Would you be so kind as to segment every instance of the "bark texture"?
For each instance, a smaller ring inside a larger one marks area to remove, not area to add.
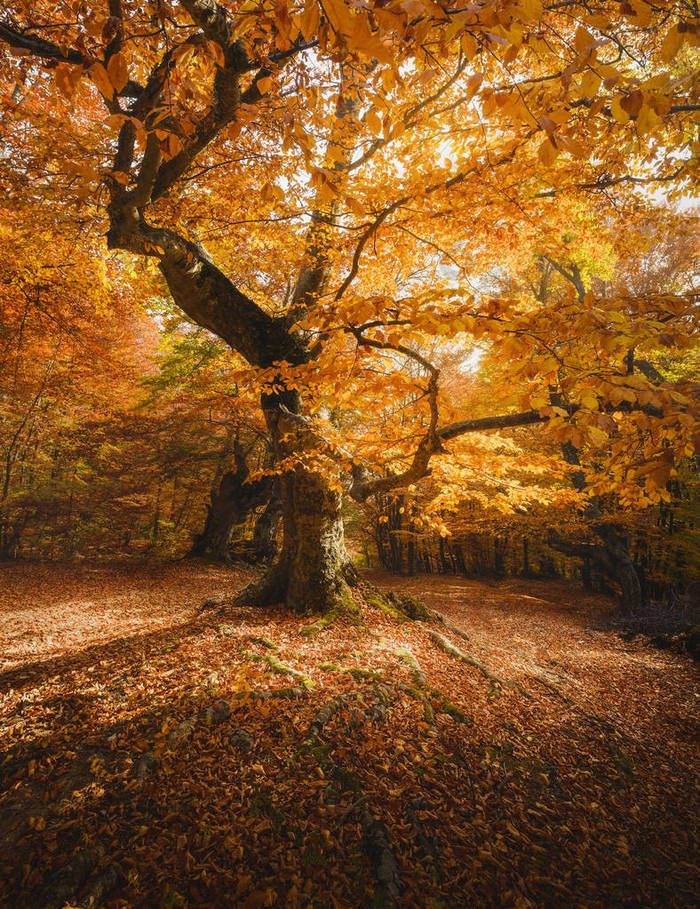
[[[213,488],[204,528],[195,539],[189,555],[227,561],[232,557],[232,543],[238,531],[242,532],[253,511],[269,500],[273,490],[274,482],[269,476],[251,481],[245,450],[238,436],[234,442],[235,469],[224,473],[218,486]],[[270,537],[266,542],[266,553],[270,550],[273,528],[271,528]],[[265,557],[261,552],[260,559]]]
[[[261,605],[283,601],[291,610],[303,614],[340,610],[354,613],[357,609],[348,585],[348,580],[352,581],[353,571],[345,546],[342,512],[342,491],[331,477],[303,465],[304,453],[314,443],[300,413],[302,401],[289,394],[264,398],[263,403],[275,461],[279,462],[294,457],[298,462],[294,468],[286,471],[279,479],[280,503],[283,527],[282,547],[278,558],[265,575],[242,592],[236,602],[240,604]]]

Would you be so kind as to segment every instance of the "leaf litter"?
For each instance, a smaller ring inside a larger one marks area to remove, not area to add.
[[[399,621],[368,596],[360,623],[337,620],[313,638],[302,632],[310,621],[280,609],[200,611],[201,602],[217,594],[229,600],[251,573],[182,562],[163,568],[134,569],[4,565],[0,610],[2,745],[0,901],[7,906],[203,907],[490,906],[694,906],[698,875],[693,861],[697,812],[695,669],[687,657],[624,639],[602,627],[611,602],[560,582],[523,581],[481,582],[449,577],[402,578],[375,572],[369,579],[383,589],[420,596],[443,620]]]

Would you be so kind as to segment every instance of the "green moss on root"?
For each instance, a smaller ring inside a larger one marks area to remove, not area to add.
[[[312,623],[303,627],[300,631],[300,635],[312,639],[327,628],[336,620],[341,618],[354,623],[359,623],[361,616],[360,604],[355,600],[350,587],[343,581],[338,589],[334,606]]]

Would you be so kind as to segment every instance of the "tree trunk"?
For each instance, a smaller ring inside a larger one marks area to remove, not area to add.
[[[338,608],[356,613],[357,607],[348,586],[355,578],[355,572],[345,547],[342,513],[342,491],[337,481],[300,463],[308,446],[309,430],[304,428],[303,418],[285,407],[277,407],[281,400],[276,396],[272,404],[263,401],[276,463],[293,457],[297,462],[296,466],[283,473],[279,481],[283,528],[283,541],[278,559],[264,576],[244,589],[235,602],[241,605],[264,605],[281,602],[297,613],[327,613]],[[300,409],[299,402],[290,396],[284,403],[291,403]]]
[[[630,614],[638,613],[641,608],[645,603],[644,593],[639,573],[630,556],[628,540],[620,535],[616,529],[610,525],[602,525],[595,530],[596,534],[602,541],[603,545],[595,549],[595,555],[604,574],[613,581],[618,590],[621,609]]]
[[[269,498],[272,487],[272,481],[266,477],[259,480],[249,481],[249,471],[244,453],[237,439],[234,448],[236,459],[236,469],[223,474],[218,490],[213,489],[204,528],[195,539],[189,555],[228,561],[231,557],[231,545],[235,530],[245,524],[248,517],[254,509],[260,506]]]
[[[286,565],[287,575],[286,601],[288,606],[298,612],[324,612],[338,605],[339,596],[343,593],[343,571],[348,557],[345,549],[340,490],[331,488],[327,478],[299,467],[282,480],[283,532],[283,545],[280,561]]]
[[[262,513],[258,517],[255,523],[253,534],[253,549],[258,561],[271,561],[277,553],[277,530],[282,514],[282,504],[278,489],[274,489],[270,498]]]

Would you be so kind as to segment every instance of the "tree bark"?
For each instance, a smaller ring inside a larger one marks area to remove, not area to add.
[[[234,443],[234,451],[236,462],[236,469],[225,473],[221,479],[218,489],[213,488],[204,528],[194,540],[189,556],[211,558],[223,561],[229,561],[232,555],[231,546],[236,529],[245,525],[250,514],[269,499],[273,484],[271,479],[267,477],[251,481],[245,454],[238,439]]]
[[[347,584],[354,578],[354,570],[345,546],[342,512],[342,491],[338,480],[304,465],[302,458],[309,447],[309,432],[300,415],[301,401],[292,394],[263,398],[263,404],[276,464],[292,458],[298,463],[281,475],[279,483],[283,528],[282,546],[278,559],[261,579],[248,586],[236,600],[236,604],[257,605],[284,602],[287,607],[298,613],[327,613],[336,609],[357,610]]]
[[[277,530],[282,514],[282,504],[279,493],[279,489],[275,487],[263,511],[256,520],[253,535],[253,549],[259,561],[271,561],[277,553]]]

